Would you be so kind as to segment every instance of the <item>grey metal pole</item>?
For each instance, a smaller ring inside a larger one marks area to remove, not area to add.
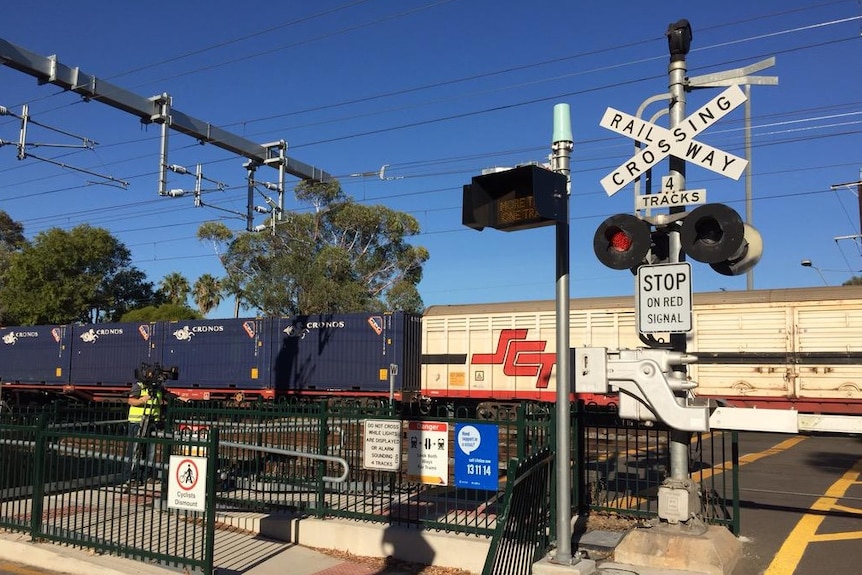
[[[160,104],[160,118],[161,126],[159,177],[158,194],[161,196],[167,195],[167,172],[168,138],[171,119],[170,98],[167,94],[163,94]]]
[[[249,161],[244,164],[247,170],[247,197],[246,230],[250,232],[254,229],[253,225],[254,211],[254,189],[255,173],[257,166],[256,162]],[[272,216],[274,219],[275,215]]]
[[[564,221],[557,221],[556,228],[556,409],[557,420],[556,424],[557,546],[554,562],[569,565],[572,561],[571,538],[571,522],[570,387],[571,381],[569,359],[569,303],[570,299],[569,276],[569,210],[568,201],[570,193],[570,158],[573,147],[569,105],[557,104],[554,108],[554,125],[552,149],[552,171],[564,174],[568,178]]]
[[[681,53],[675,53],[672,49],[669,67],[669,91],[671,98],[669,109],[670,129],[672,130],[682,123],[685,118],[686,96],[685,84],[687,72],[685,55],[687,48]],[[689,441],[689,433],[672,429],[669,448],[671,469],[670,474],[672,479],[687,479],[689,474],[688,463]],[[682,252],[679,228],[675,226],[669,231],[669,264],[684,261],[684,256]],[[674,156],[670,156],[670,175],[674,180],[674,189],[685,190],[685,161]],[[670,339],[673,350],[685,353],[686,349],[686,333],[672,333]],[[686,369],[685,364],[673,367],[681,376],[685,376]],[[685,207],[671,207],[671,214],[685,211]],[[679,26],[682,21],[671,26]]]
[[[748,162],[745,173],[745,209],[746,213],[745,222],[753,226],[752,201],[752,169],[751,146],[751,88],[749,84],[745,84],[744,89],[746,99],[744,105],[745,127],[744,126],[745,149],[745,157]],[[746,274],[746,290],[754,290],[754,272],[752,267]]]

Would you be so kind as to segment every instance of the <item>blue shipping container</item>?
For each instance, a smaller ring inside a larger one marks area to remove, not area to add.
[[[72,339],[71,370],[73,375],[71,383],[77,385],[120,386],[128,386],[135,380],[135,371],[143,362],[150,363],[158,362],[160,355],[158,348],[158,323],[132,323],[123,323],[75,325],[72,329]]]
[[[0,328],[0,381],[6,382],[61,385],[69,383],[70,363],[70,343],[71,327],[62,325],[14,327]]]
[[[393,387],[397,391],[414,387],[418,390],[418,362],[415,367],[408,365],[408,361],[418,359],[421,348],[420,317],[403,312],[380,313],[323,314],[271,319],[272,375],[275,388],[279,394],[294,392],[388,392],[390,385],[389,369],[392,364],[399,366]]]
[[[264,390],[270,388],[268,364],[269,349],[264,343],[264,319],[223,319],[219,320],[191,320],[163,323],[162,360],[164,368],[177,367],[179,371],[178,380],[166,382],[169,388],[197,388],[249,390]]]

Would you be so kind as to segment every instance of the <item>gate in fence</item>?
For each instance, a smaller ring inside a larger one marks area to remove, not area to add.
[[[549,531],[551,524],[551,510],[550,489],[554,456],[548,446],[519,463],[513,460],[509,467],[509,476],[514,478],[507,484],[504,508],[491,543],[483,570],[482,575],[530,575],[533,565],[544,553],[548,546]]]
[[[189,509],[187,503],[168,493],[169,474],[180,472],[167,465],[171,455],[179,454],[190,445],[167,437],[127,437],[125,419],[49,424],[47,415],[43,414],[30,423],[0,423],[0,527],[15,531],[29,532],[33,539],[88,548],[115,555],[213,573],[214,509],[212,505]],[[199,498],[214,501],[217,434],[216,429],[208,441],[193,445],[212,454],[200,468],[213,471],[206,477],[190,477],[208,491]],[[141,472],[139,481],[130,481],[132,470]],[[152,460],[140,454],[152,453]]]

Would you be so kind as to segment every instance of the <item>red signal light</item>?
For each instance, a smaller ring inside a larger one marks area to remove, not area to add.
[[[619,252],[625,252],[631,249],[633,242],[631,236],[621,229],[618,228],[614,230],[609,230],[610,235],[609,240],[610,248]]]
[[[614,269],[630,269],[641,264],[651,246],[651,234],[650,225],[645,221],[632,215],[624,214],[617,214],[605,220],[596,231],[594,238],[594,251],[599,260],[605,265]]]

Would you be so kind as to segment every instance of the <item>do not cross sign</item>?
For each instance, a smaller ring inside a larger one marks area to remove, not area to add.
[[[671,130],[608,107],[600,123],[602,127],[646,144],[644,148],[600,181],[608,196],[612,195],[670,154],[736,180],[740,177],[748,164],[747,160],[695,140],[695,136],[712,125],[747,100],[744,92],[736,85],[732,85],[686,118]]]

